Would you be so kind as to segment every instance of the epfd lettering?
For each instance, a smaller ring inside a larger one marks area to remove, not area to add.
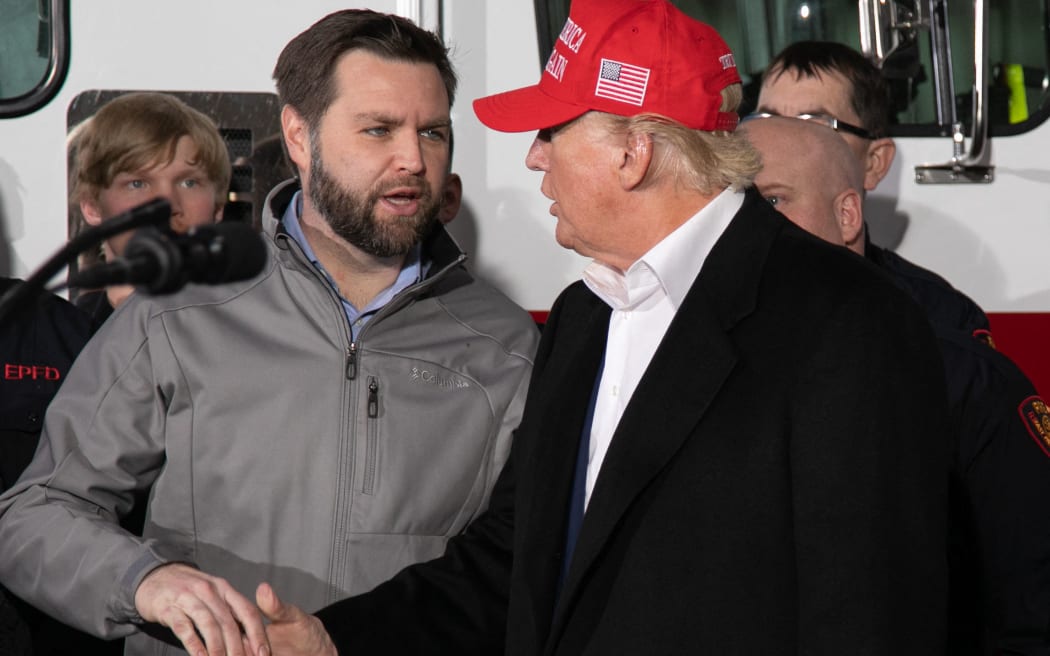
[[[60,379],[60,373],[58,369],[54,367],[41,365],[32,365],[4,364],[4,380],[47,380],[51,381]]]

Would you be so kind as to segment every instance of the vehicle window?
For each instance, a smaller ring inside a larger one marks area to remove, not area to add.
[[[68,32],[67,28],[68,0],[0,0],[0,118],[24,115],[36,110],[52,98],[60,86],[68,69]]]
[[[893,12],[896,26],[884,35],[895,44],[880,64],[894,96],[895,116],[891,117],[893,135],[947,135],[954,120],[969,126],[972,112],[972,88],[974,77],[974,2],[959,0],[881,0],[871,3],[854,0],[737,0],[721,2],[706,0],[673,0],[680,9],[716,28],[733,50],[745,87],[744,111],[753,107],[764,69],[773,55],[792,42],[809,39],[841,42],[861,51],[861,7],[870,3]],[[994,0],[988,13],[988,111],[991,135],[1017,134],[1039,125],[1050,113],[1050,27],[1050,0]],[[535,0],[542,66],[568,14],[569,0]],[[945,53],[948,75],[940,76],[933,53],[938,42],[947,45],[936,50]],[[934,34],[933,25],[944,25],[942,41]],[[947,20],[936,20],[942,14]]]

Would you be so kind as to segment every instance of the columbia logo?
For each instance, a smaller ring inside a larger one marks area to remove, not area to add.
[[[410,380],[424,383],[448,389],[460,389],[467,388],[471,386],[468,381],[454,377],[448,376],[442,376],[429,370],[413,367],[409,375]]]

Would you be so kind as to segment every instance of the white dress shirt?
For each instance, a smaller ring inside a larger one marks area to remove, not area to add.
[[[594,260],[584,271],[583,280],[594,293],[612,308],[604,364],[591,429],[586,484],[585,509],[589,501],[602,464],[617,426],[627,405],[673,318],[699,273],[708,254],[743,203],[743,193],[727,189],[630,266],[626,274]]]

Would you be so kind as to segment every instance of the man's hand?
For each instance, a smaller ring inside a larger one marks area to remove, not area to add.
[[[318,618],[306,614],[296,606],[281,602],[272,588],[264,582],[257,587],[256,600],[259,608],[271,623],[265,628],[274,656],[339,656],[324,626]]]
[[[143,619],[169,627],[192,656],[269,656],[270,650],[261,616],[255,606],[223,579],[209,575],[187,565],[172,563],[156,568],[144,578],[135,593],[135,605]]]

